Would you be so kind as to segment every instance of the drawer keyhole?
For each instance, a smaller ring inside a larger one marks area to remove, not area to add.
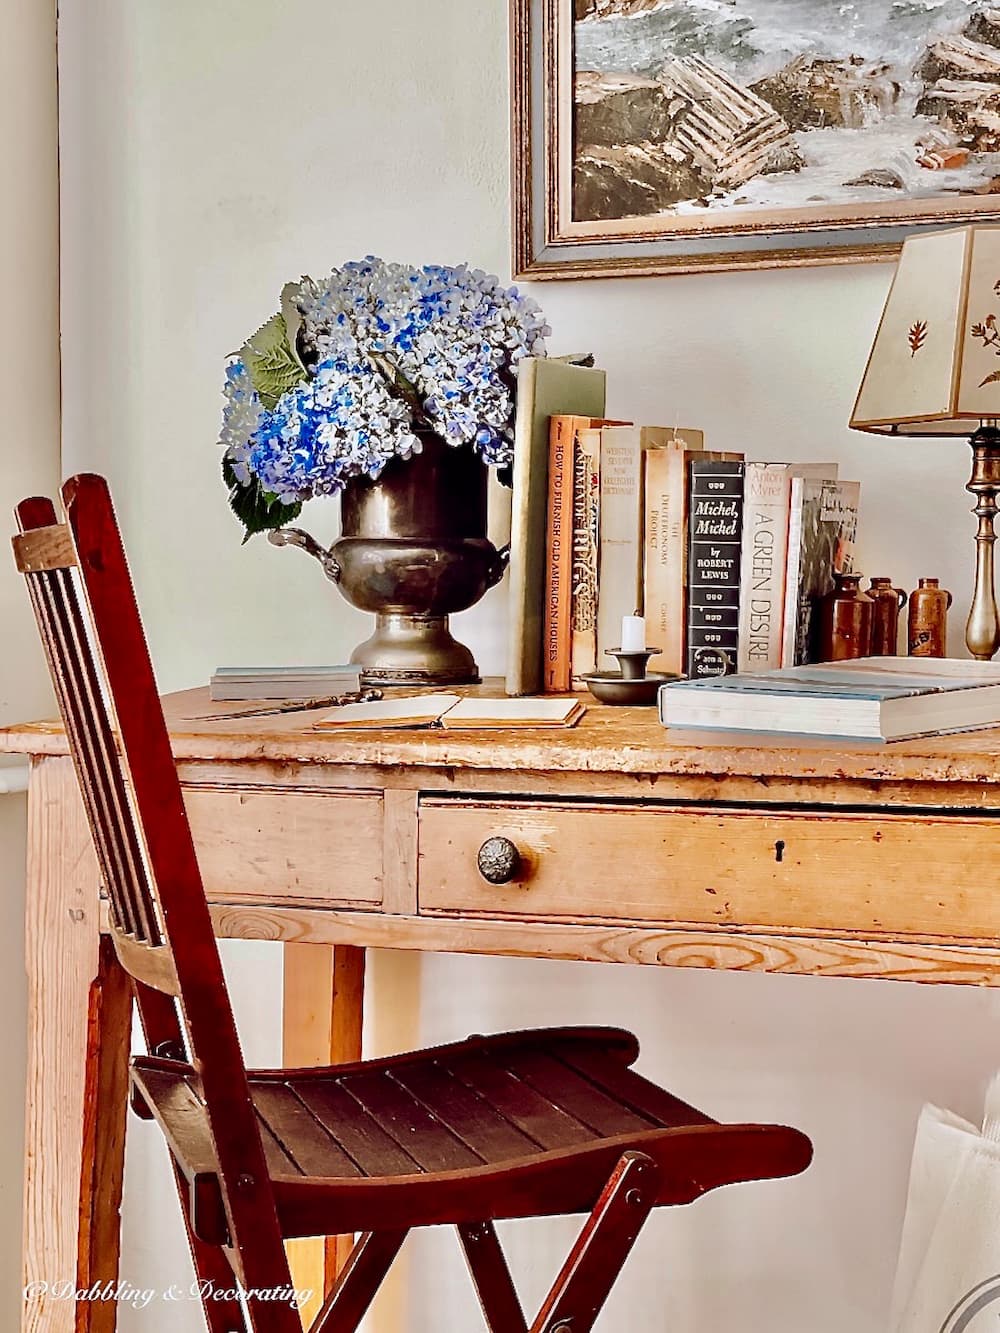
[[[775,852],[776,862],[780,864],[783,862],[784,854],[786,845],[784,840],[778,840],[775,844]]]

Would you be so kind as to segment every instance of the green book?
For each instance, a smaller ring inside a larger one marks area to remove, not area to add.
[[[548,493],[549,419],[557,414],[601,418],[606,414],[606,372],[551,359],[527,358],[519,364],[511,533],[509,623],[506,684],[507,694],[516,696],[540,693],[542,686],[544,619],[545,548]]]

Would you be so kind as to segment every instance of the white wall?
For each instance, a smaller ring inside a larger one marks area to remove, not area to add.
[[[12,531],[11,509],[25,495],[54,492],[58,476],[59,420],[57,102],[55,0],[0,0],[0,126],[0,188],[4,201],[0,214],[0,289],[4,316],[0,320],[0,361],[5,379],[3,424],[0,430],[0,533]],[[4,1018],[7,1077],[0,1081],[0,1327],[15,1327],[20,1311],[21,1199],[24,1079],[25,983],[23,945],[25,798],[19,795],[0,795],[0,1013]],[[0,724],[51,713],[52,703],[23,581],[15,571],[7,548],[0,550]]]
[[[284,280],[370,251],[417,262],[471,260],[501,273],[509,271],[506,0],[370,0],[354,6],[311,0],[181,0],[141,6],[117,0],[63,0],[65,446],[68,467],[93,466],[111,475],[163,686],[199,683],[219,661],[335,659],[361,637],[365,620],[346,606],[305,557],[256,542],[243,549],[225,506],[215,445],[222,360],[273,308]],[[805,1180],[727,1191],[651,1226],[603,1325],[683,1333],[738,1327],[746,1333],[872,1333],[881,1328],[894,1259],[913,1124],[926,1097],[975,1116],[988,1075],[1000,1059],[1000,1009],[992,994],[855,982],[453,958],[414,959],[379,955],[372,961],[377,1024],[370,1049],[511,1025],[588,1020],[634,1025],[644,1042],[643,1067],[722,1117],[787,1119],[815,1136],[818,1161]],[[884,266],[555,285],[536,290],[555,329],[552,351],[592,349],[610,372],[610,411],[642,420],[704,426],[713,445],[743,448],[753,457],[841,458],[842,475],[864,482],[862,567],[912,587],[920,574],[938,575],[959,593],[955,627],[960,640],[972,548],[963,447],[869,441],[844,426],[890,274]],[[408,1288],[396,1294],[406,1333],[442,1328],[478,1327],[453,1239],[435,1234],[415,1241]],[[144,1218],[144,1191],[166,1189],[156,1142],[138,1129],[130,1164],[125,1274],[136,1283],[176,1281],[180,1244]],[[227,949],[255,1059],[274,1055],[277,1027],[259,979],[279,980],[273,950]],[[520,1227],[513,1254],[526,1290],[539,1294],[557,1262],[565,1226]],[[501,671],[506,607],[503,587],[460,622],[488,671]],[[184,1332],[152,1311],[122,1317],[122,1333]],[[311,525],[330,533],[334,516],[318,510]]]

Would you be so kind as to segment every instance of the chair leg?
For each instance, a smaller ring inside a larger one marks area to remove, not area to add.
[[[230,1245],[220,1251],[233,1273],[232,1285],[240,1284],[244,1292],[245,1308],[244,1323],[235,1325],[236,1333],[245,1329],[246,1333],[302,1333],[302,1319],[297,1306],[291,1301],[292,1279],[288,1271],[283,1247],[277,1262],[265,1253],[251,1257],[250,1262],[246,1253]],[[287,1293],[287,1299],[278,1299],[276,1293]],[[280,1274],[284,1265],[285,1275]]]
[[[266,1298],[256,1299],[251,1296],[247,1298],[247,1327],[250,1333],[302,1333],[302,1321],[297,1309],[292,1303]],[[254,1285],[252,1281],[245,1284],[248,1290],[254,1290]]]
[[[312,1325],[309,1333],[355,1333],[406,1238],[407,1231],[388,1231],[364,1234],[354,1248],[334,1287]]]
[[[229,1291],[236,1286],[236,1278],[223,1250],[219,1247],[207,1244],[195,1235],[188,1216],[186,1183],[175,1163],[174,1173],[186,1226],[190,1250],[201,1297],[201,1305],[209,1333],[247,1333],[242,1306],[238,1301],[214,1299],[212,1293]]]
[[[457,1228],[486,1322],[491,1333],[527,1333],[527,1323],[493,1224],[488,1221],[477,1224],[462,1225]]]
[[[132,992],[129,978],[118,963],[110,937],[101,937],[97,977],[91,983],[88,1022],[77,1267],[77,1288],[117,1287],[120,1260],[122,1180],[128,1101],[128,1058],[132,1011]],[[76,1333],[114,1333],[117,1326],[117,1300],[78,1302],[76,1316]]]
[[[240,1302],[211,1298],[211,1291],[225,1292],[235,1287],[236,1279],[221,1250],[208,1245],[192,1236],[191,1247],[199,1288],[202,1292],[202,1308],[209,1333],[246,1333],[243,1311]]]
[[[646,1154],[630,1151],[623,1155],[582,1231],[529,1333],[589,1333],[640,1231],[656,1201],[659,1172],[656,1163]]]

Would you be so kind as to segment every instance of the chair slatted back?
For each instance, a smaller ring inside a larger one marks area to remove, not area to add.
[[[87,474],[71,478],[61,490],[67,523],[60,524],[51,500],[24,500],[15,511],[21,534],[13,539],[16,563],[25,576],[67,733],[110,906],[111,931],[120,962],[133,978],[147,1042],[176,1048],[159,1052],[183,1058],[176,1046],[183,1025],[192,1064],[199,1075],[234,1246],[255,1251],[278,1287],[289,1280],[258,1126],[178,776],[110,494],[103,478]]]
[[[120,765],[115,760],[115,742],[89,644],[74,572],[77,562],[68,527],[57,524],[54,509],[49,501],[29,501],[17,511],[22,524],[36,517],[45,522],[14,541],[18,568],[24,573],[80,777],[80,784],[109,901],[113,930],[154,949],[163,943],[143,852],[139,844]]]

